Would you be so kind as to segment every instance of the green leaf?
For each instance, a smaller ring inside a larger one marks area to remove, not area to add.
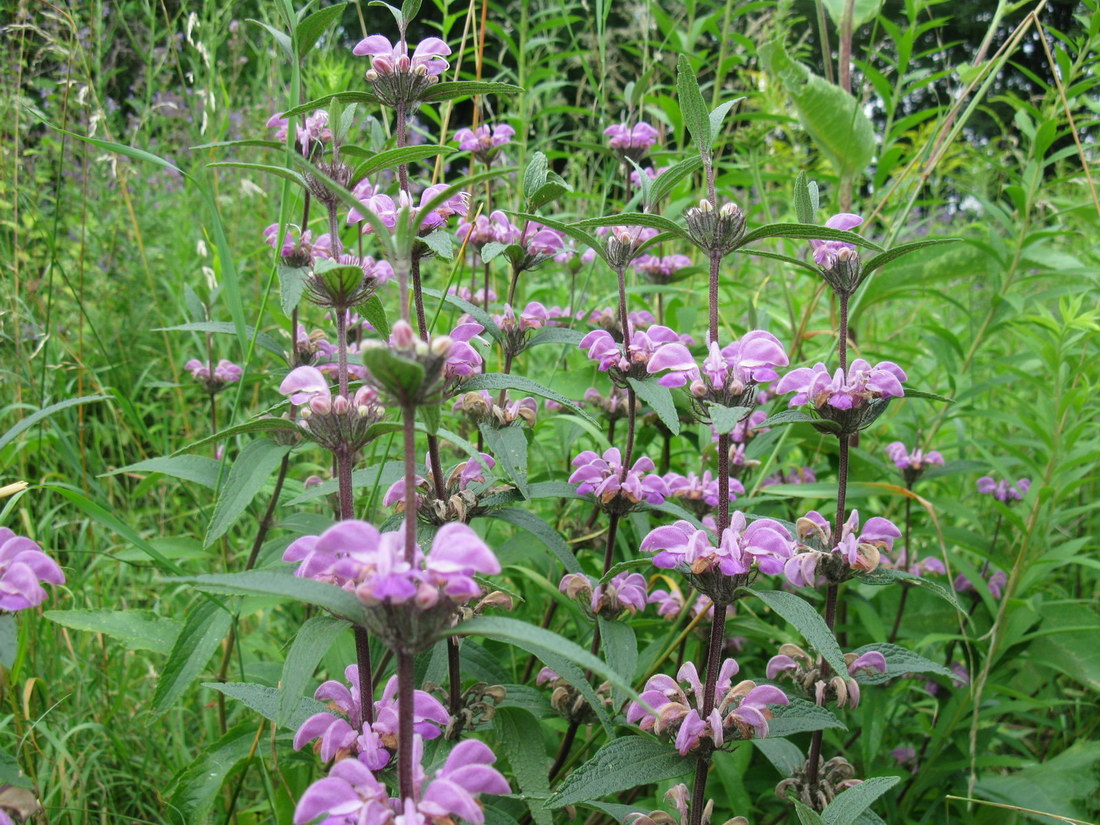
[[[362,103],[379,104],[378,98],[371,94],[359,91],[347,91],[330,94],[304,103],[281,113],[281,117],[288,118],[295,116],[312,114],[315,110],[324,109],[334,102],[341,105],[353,103]]]
[[[548,171],[547,176],[548,180],[534,192],[532,196],[526,200],[527,209],[536,210],[556,200],[564,194],[573,192],[573,187],[554,171]]]
[[[954,673],[946,667],[897,645],[888,643],[873,643],[858,648],[852,652],[858,655],[872,651],[877,651],[883,654],[887,667],[884,673],[874,670],[869,673],[861,671],[856,680],[863,684],[877,685],[896,677],[911,673],[933,673],[948,677],[954,677]]]
[[[752,407],[728,407],[716,404],[707,404],[712,426],[719,435],[728,434],[752,411]]]
[[[420,241],[439,257],[446,260],[450,260],[454,258],[453,238],[450,232],[445,229],[440,229],[419,238]]]
[[[266,569],[259,569],[226,574],[205,574],[188,577],[176,577],[169,580],[192,585],[205,592],[235,595],[256,595],[271,596],[287,600],[295,600],[327,609],[335,615],[357,624],[364,624],[366,613],[363,604],[356,596],[332,584],[294,576],[288,571],[284,572]]]
[[[683,118],[684,123],[690,133],[700,155],[705,158],[709,156],[712,144],[711,137],[710,115],[699,86],[697,78],[686,55],[680,55],[677,64],[677,99]]]
[[[290,37],[284,32],[280,31],[267,23],[256,19],[248,18],[247,21],[253,23],[263,28],[271,35],[290,62],[294,60],[294,55],[292,42]]]
[[[638,397],[650,406],[664,425],[668,428],[673,435],[680,435],[680,421],[670,390],[657,382],[657,378],[650,378],[643,381],[628,376],[627,381]]]
[[[798,799],[792,796],[789,801],[794,804],[796,812],[800,825],[826,825],[825,820],[813,809],[808,807]]]
[[[562,327],[546,327],[534,335],[527,343],[525,349],[546,344],[565,344],[577,347],[586,334],[579,330]]]
[[[540,516],[530,511],[516,508],[506,507],[493,511],[488,518],[501,520],[526,530],[540,540],[562,564],[567,572],[581,572],[581,567],[573,552],[558,532]]]
[[[898,245],[863,262],[861,274],[861,282],[872,272],[888,263],[912,252],[922,248],[958,242],[963,239],[955,238],[938,238],[936,239],[927,239]]]
[[[180,699],[189,686],[203,670],[229,630],[232,622],[232,616],[219,605],[203,600],[189,611],[184,625],[174,643],[158,680],[153,701],[153,709],[158,714],[166,712]]]
[[[201,752],[197,758],[174,780],[168,807],[176,821],[184,825],[198,825],[208,820],[223,784],[230,773],[249,757],[253,744],[257,739],[257,724],[253,721],[246,721],[236,726]]]
[[[498,373],[486,373],[474,376],[462,383],[461,388],[462,393],[478,390],[498,391],[502,389],[512,389],[536,395],[553,400],[566,407],[576,414],[589,421],[595,423],[589,414],[583,410],[574,402],[557,392],[537,382],[522,376]]]
[[[338,637],[350,626],[345,620],[317,614],[308,619],[298,630],[284,663],[281,680],[281,696],[276,722],[284,727],[296,712],[304,689],[311,681],[317,665]]]
[[[914,389],[907,387],[904,390],[906,398],[914,398],[934,400],[945,403],[954,403],[953,399],[940,395],[931,392]]]
[[[779,591],[752,590],[745,588],[743,592],[754,595],[764,601],[770,608],[798,630],[805,640],[821,654],[836,673],[847,673],[847,668],[841,651],[833,634],[823,619],[813,607],[796,594]]]
[[[549,170],[548,159],[542,151],[535,151],[532,156],[524,172],[523,181],[524,200],[531,201],[535,195],[547,182]]]
[[[258,439],[247,444],[233,463],[218,497],[204,541],[204,547],[209,547],[229,529],[245,511],[255,496],[262,488],[271,474],[290,450],[290,446],[278,444],[268,439]]]
[[[361,353],[362,362],[370,373],[373,380],[398,397],[406,395],[413,395],[425,380],[425,369],[420,363],[397,353],[386,346],[371,346],[363,349]]]
[[[789,256],[761,249],[743,247],[734,251],[739,254],[745,254],[778,260],[805,270],[816,276],[821,277],[821,270],[817,267],[805,261]]]
[[[1096,810],[1096,795],[1100,790],[1100,742],[1079,740],[1057,755],[1039,763],[1005,775],[990,774],[978,780],[974,795],[991,800],[1080,820],[1094,819]],[[1049,816],[1042,820],[1049,823]]]
[[[638,660],[638,644],[633,628],[624,620],[610,620],[600,616],[597,618],[601,633],[603,652],[608,665],[621,675],[629,682],[633,682]],[[626,693],[616,688],[613,692],[613,708],[619,708],[626,700]]]
[[[436,144],[417,146],[407,146],[380,152],[370,157],[357,167],[355,175],[356,180],[382,170],[394,168],[441,155],[445,155],[456,151],[454,147]]]
[[[190,455],[157,457],[103,473],[100,477],[139,472],[158,473],[199,484],[211,489],[217,489],[219,470],[219,461],[204,456]]]
[[[674,234],[686,240],[691,239],[686,230],[675,222],[662,216],[643,212],[624,212],[617,215],[604,216],[585,220],[572,224],[576,227],[583,229],[608,226],[638,226],[656,229]]]
[[[861,583],[878,586],[887,585],[902,582],[921,587],[936,595],[948,603],[957,610],[962,609],[954,592],[938,582],[934,580],[922,577],[899,569],[880,567],[869,573],[861,573],[856,577]]]
[[[828,227],[796,223],[774,223],[759,227],[746,234],[742,242],[743,245],[762,239],[774,237],[813,240],[830,240],[841,241],[881,251],[881,247],[856,233],[844,230],[833,229]]]
[[[290,267],[283,265],[279,265],[277,270],[280,284],[280,300],[281,308],[285,316],[289,318],[299,303],[307,287],[311,271],[309,267]]]
[[[366,319],[383,338],[388,339],[391,330],[384,304],[378,295],[374,294],[361,304],[357,305],[356,310],[360,315]]]
[[[197,448],[238,435],[259,432],[298,431],[297,425],[285,418],[268,417],[255,419],[240,424],[234,425],[183,447],[173,453],[170,457],[175,457]]]
[[[780,776],[784,778],[792,775],[805,764],[806,756],[798,746],[786,739],[778,738],[750,739],[756,749],[760,751],[776,769]]]
[[[828,825],[852,825],[866,809],[888,790],[901,781],[899,776],[873,777],[843,791],[828,805],[822,815],[822,820]]]
[[[529,497],[527,478],[528,444],[525,429],[520,426],[495,427],[484,421],[479,428],[491,452],[525,499]]]
[[[839,177],[859,175],[869,166],[876,150],[876,140],[873,126],[857,99],[837,86],[816,75],[788,55],[782,39],[777,39],[760,48],[760,56],[768,73],[779,79],[794,104],[803,125],[812,141],[829,159]]]
[[[210,168],[229,167],[267,173],[290,181],[304,188],[308,185],[300,173],[285,167],[268,164],[262,164],[249,162],[227,161],[218,161],[205,164]]]
[[[794,185],[794,199],[795,213],[800,224],[814,224],[816,219],[816,212],[810,192],[810,185],[817,186],[809,181],[805,171],[800,171]]]
[[[512,84],[497,82],[469,81],[451,81],[438,83],[432,86],[421,96],[421,100],[428,102],[447,100],[478,95],[492,94],[505,96],[519,94],[525,91],[522,87]]]
[[[820,419],[801,410],[795,409],[788,409],[775,414],[767,418],[760,426],[767,427],[796,423],[817,423]]]
[[[652,207],[665,198],[678,183],[700,169],[702,165],[701,159],[697,156],[680,161],[657,176],[651,183],[646,201],[647,206]]]
[[[276,722],[282,699],[282,691],[261,684],[234,682],[204,682],[202,687],[214,690],[240,702],[269,721]],[[299,698],[295,711],[283,726],[286,729],[296,731],[310,716],[328,709],[326,703],[304,696]]]
[[[552,815],[543,803],[549,792],[547,756],[541,735],[532,735],[532,731],[540,731],[538,720],[528,711],[515,707],[499,707],[493,717],[493,726],[501,745],[501,751],[507,760],[536,825],[552,825]]]
[[[40,421],[63,409],[84,404],[88,404],[106,400],[109,396],[86,396],[68,399],[45,407],[23,418],[5,432],[0,438],[0,451],[22,433]]]
[[[597,236],[574,224],[570,224],[534,214],[504,210],[506,214],[516,218],[539,222],[548,227],[562,232],[576,241],[593,249],[598,256],[606,262],[606,251],[603,244]]]
[[[10,613],[0,613],[0,666],[10,670],[13,666],[19,651],[19,633],[14,614]],[[46,614],[49,618],[49,613],[62,611],[47,611]]]
[[[590,759],[571,773],[561,784],[556,792],[546,803],[548,808],[559,808],[601,798],[642,785],[659,782],[687,774],[694,766],[694,761],[680,755],[673,745],[641,736],[624,736],[609,742]]]
[[[467,301],[455,295],[446,294],[439,290],[432,288],[422,288],[423,294],[436,298],[442,302],[452,305],[473,317],[495,341],[501,341],[503,333],[484,308]]]
[[[149,650],[166,655],[170,654],[181,632],[182,622],[144,609],[77,609],[73,610],[48,610],[44,614],[47,619],[63,626],[82,631],[105,634],[119,641],[129,650]]]
[[[334,22],[338,22],[342,15],[347,3],[339,3],[311,13],[298,24],[295,31],[297,42],[299,59],[304,59],[313,48],[324,33]]]
[[[791,696],[789,706],[771,706],[773,718],[769,723],[768,740],[786,737],[799,733],[834,728],[844,730],[845,726],[831,711],[799,697]]]
[[[883,4],[883,0],[854,0],[853,4],[852,25],[853,30],[874,18],[879,12]],[[844,13],[848,0],[822,0],[824,6],[838,29],[843,26]]]
[[[711,136],[711,149],[718,142],[724,121],[728,113],[733,106],[742,101],[745,97],[740,97],[721,103],[711,111],[708,118]]]

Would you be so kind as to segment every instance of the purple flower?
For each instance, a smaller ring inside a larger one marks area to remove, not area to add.
[[[603,133],[608,139],[609,146],[624,155],[636,159],[644,155],[650,148],[656,144],[659,135],[656,129],[646,122],[642,121],[632,126],[626,123],[615,124],[605,129]]]
[[[692,266],[693,264],[690,258],[680,253],[661,257],[653,255],[644,255],[635,259],[633,263],[634,269],[649,281],[660,284],[665,284],[675,280],[679,272]]]
[[[918,473],[930,465],[943,466],[944,460],[941,454],[937,451],[930,451],[926,453],[919,449],[915,449],[910,453],[903,443],[899,441],[894,441],[886,447],[887,455],[899,469],[914,471]]]
[[[709,399],[732,407],[744,398],[745,393],[760,383],[774,381],[779,377],[776,368],[789,364],[784,348],[772,334],[761,330],[752,330],[739,339],[721,349],[715,341],[710,343],[707,355],[700,368],[687,348],[679,341],[662,344],[648,361],[647,370],[650,374],[668,371],[658,381],[665,387],[680,387],[688,384],[693,397]]]
[[[685,756],[708,738],[716,748],[729,740],[767,737],[768,721],[772,715],[769,705],[788,705],[790,699],[778,688],[746,681],[733,686],[732,679],[740,670],[735,659],[726,659],[721,664],[716,683],[714,709],[704,718],[700,712],[704,697],[704,687],[693,662],[685,663],[678,672],[675,680],[664,674],[655,675],[648,680],[640,698],[653,712],[633,701],[627,709],[627,721],[653,733],[672,737],[680,753]]]
[[[847,242],[833,241],[811,240],[815,263],[824,269],[832,269],[835,265],[839,256],[843,255],[843,250],[855,251],[855,245]],[[826,220],[825,227],[838,230],[849,231],[861,225],[863,221],[863,217],[850,213],[839,213]]]
[[[1003,594],[1004,587],[1007,582],[1007,576],[1004,571],[996,570],[990,575],[988,571],[988,564],[982,572],[982,578],[986,580],[990,595],[996,600],[1000,600]],[[965,576],[959,573],[954,582],[954,589],[958,592],[968,592],[974,589],[973,583]]]
[[[1028,478],[1021,478],[1014,484],[1002,479],[996,481],[991,477],[985,476],[977,480],[977,488],[979,492],[992,495],[996,500],[1007,503],[1013,500],[1020,500],[1028,492],[1032,481]]]
[[[623,573],[616,576],[605,585],[595,584],[589,577],[579,573],[570,573],[562,577],[558,589],[574,600],[584,601],[592,615],[601,615],[609,619],[616,619],[625,611],[632,615],[644,609],[647,602],[647,584],[644,576],[637,573]]]
[[[401,209],[408,209],[411,215],[415,217],[438,195],[448,187],[441,183],[427,187],[421,194],[419,204],[414,204],[412,197],[404,191],[400,191],[397,202],[387,195],[375,193],[360,199],[362,209],[373,213],[383,225],[390,229],[396,225],[398,213]],[[454,215],[465,216],[468,210],[469,195],[465,192],[459,192],[449,198],[426,215],[419,227],[419,234],[425,235],[443,226],[447,219]],[[374,231],[373,225],[365,220],[362,210],[353,209],[348,213],[347,224],[363,223],[362,233],[368,234]]]
[[[654,554],[654,565],[663,569],[678,569],[694,575],[713,572],[729,577],[748,573],[754,565],[767,575],[782,573],[784,563],[792,554],[793,546],[790,534],[780,523],[771,519],[758,519],[749,523],[743,513],[736,511],[730,515],[730,523],[715,547],[711,533],[696,528],[686,520],[653,529],[641,543],[640,550]]]
[[[521,230],[512,224],[506,214],[498,210],[494,210],[487,216],[478,214],[472,223],[465,220],[460,221],[456,233],[459,239],[478,249],[491,242],[506,244],[516,243],[520,238]]]
[[[632,329],[630,344],[625,350],[622,344],[608,331],[601,329],[590,332],[579,343],[580,348],[587,350],[589,359],[597,362],[600,371],[617,371],[623,374],[632,374],[637,373],[639,377],[644,377],[650,360],[663,344],[680,343],[680,336],[667,326],[655,325],[644,331]]]
[[[377,393],[372,386],[364,385],[357,388],[351,398],[337,395],[334,399],[328,380],[320,370],[314,367],[302,366],[294,369],[284,378],[279,387],[279,392],[287,396],[293,405],[306,406],[311,413],[324,416],[334,412],[340,416],[354,410],[362,415],[364,410],[371,410],[377,404]]]
[[[192,359],[185,363],[184,368],[191,373],[193,377],[203,385],[207,392],[214,393],[219,391],[229,384],[239,381],[243,374],[242,368],[228,360],[220,359],[211,373],[210,364],[196,359]]]
[[[329,124],[329,117],[327,112],[323,110],[316,110],[308,116],[296,127],[296,134],[297,142],[304,152],[308,153],[311,142],[331,143],[333,137]],[[288,133],[289,120],[275,113],[267,122],[267,126],[276,130],[274,140],[281,142],[285,141]]]
[[[819,678],[821,671],[816,661],[799,646],[792,644],[785,644],[780,647],[780,653],[769,660],[766,670],[767,679],[786,677],[812,694],[816,703],[821,706],[833,701],[840,707],[856,708],[860,700],[860,685],[857,677],[875,672],[885,673],[887,669],[886,659],[881,652],[873,650],[862,654],[848,653],[844,655],[848,675],[834,674],[828,681]]]
[[[795,393],[790,402],[790,407],[811,403],[820,411],[827,406],[842,411],[857,409],[866,405],[872,400],[901,397],[905,394],[901,383],[908,379],[903,370],[892,362],[886,361],[873,366],[863,359],[856,359],[851,363],[846,374],[838,368],[831,376],[826,366],[819,362],[812,368],[798,368],[784,375],[776,385],[775,391],[780,394]]]
[[[40,582],[46,582],[56,585],[65,584],[65,577],[57,563],[44,553],[39,545],[29,538],[18,536],[7,527],[0,527],[0,611],[13,612],[40,605],[48,596]]]
[[[891,550],[894,540],[901,536],[901,531],[890,521],[881,517],[868,518],[861,531],[858,511],[853,510],[843,526],[838,541],[833,538],[829,522],[819,512],[811,511],[796,522],[796,537],[799,542],[798,552],[786,561],[783,572],[795,587],[814,586],[819,564],[826,564],[825,574],[832,580],[842,580],[855,571],[871,572],[879,566],[882,550]]]
[[[684,604],[682,595],[677,592],[672,592],[661,589],[658,589],[651,592],[648,598],[648,603],[657,605],[657,612],[659,617],[672,619],[677,617],[682,612]]]
[[[410,57],[408,53],[408,44],[402,40],[395,44],[382,35],[373,35],[358,42],[352,53],[357,56],[370,56],[373,71],[381,75],[400,73],[419,73],[435,78],[449,67],[449,62],[443,58],[451,54],[451,49],[444,41],[434,37],[426,38],[417,45]]]
[[[649,180],[654,180],[666,171],[671,168],[669,165],[657,168],[649,167],[644,167],[642,171]],[[640,189],[642,180],[637,170],[635,169],[630,172],[630,177],[631,185]]]
[[[323,816],[319,825],[382,825],[392,820],[393,814],[386,789],[366,766],[354,759],[346,759],[334,765],[328,776],[315,782],[307,788],[296,807],[293,822],[297,825],[305,825]]]
[[[669,490],[669,497],[677,499],[694,510],[713,508],[719,505],[719,482],[709,471],[705,471],[701,477],[692,471],[685,476],[674,472],[667,473],[664,478]],[[731,477],[729,481],[728,499],[733,502],[738,495],[744,495],[745,491],[740,481]]]
[[[655,466],[651,459],[644,456],[636,460],[630,469],[623,468],[621,452],[616,448],[610,448],[601,456],[592,451],[583,451],[574,458],[572,465],[577,468],[569,478],[569,483],[578,485],[577,492],[583,495],[592,493],[603,506],[633,506],[643,501],[656,506],[664,502],[668,494],[667,486],[662,478],[654,472]]]
[[[476,130],[465,128],[457,130],[454,134],[454,140],[457,141],[461,150],[470,152],[479,157],[483,162],[487,163],[493,159],[501,146],[509,142],[515,135],[514,128],[505,122],[491,127],[487,124],[480,125]]]

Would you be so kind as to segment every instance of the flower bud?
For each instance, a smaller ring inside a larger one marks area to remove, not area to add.
[[[436,336],[431,340],[430,349],[431,353],[438,357],[444,357],[448,355],[454,343],[452,338],[447,335]]]
[[[415,346],[417,339],[413,330],[407,321],[401,320],[395,322],[392,328],[391,339],[394,347],[401,349],[411,349]]]

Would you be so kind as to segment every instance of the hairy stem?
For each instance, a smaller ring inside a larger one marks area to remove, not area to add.
[[[899,564],[900,569],[907,571],[910,564],[911,555],[910,548],[911,524],[911,499],[906,497],[903,548]],[[908,596],[911,586],[904,583],[895,619],[888,639],[889,643],[894,643],[898,635],[906,606]],[[908,483],[907,489],[912,490],[912,484]]]
[[[711,252],[709,256],[709,311],[708,342],[718,342],[719,311],[719,274],[721,255],[717,252]]]

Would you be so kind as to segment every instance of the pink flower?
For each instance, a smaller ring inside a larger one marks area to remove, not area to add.
[[[774,575],[782,572],[784,563],[792,555],[793,547],[790,535],[780,523],[771,519],[758,519],[750,523],[742,512],[731,513],[729,526],[723,533],[716,547],[713,543],[712,534],[696,528],[688,522],[682,521],[653,529],[643,540],[640,549],[644,552],[654,553],[654,565],[663,569],[678,569],[695,574],[718,572],[725,576],[733,576],[747,573],[755,565],[765,574]]]
[[[373,70],[381,75],[400,73],[422,73],[435,78],[448,68],[449,64],[444,58],[452,53],[450,47],[439,38],[431,37],[425,39],[417,45],[411,57],[408,54],[408,45],[403,41],[394,44],[382,35],[373,35],[360,41],[353,49],[353,54],[357,56],[370,56]]]
[[[810,240],[815,262],[824,269],[832,269],[843,250],[855,250],[854,244],[839,241]],[[863,223],[863,217],[850,213],[839,213],[826,220],[825,227],[845,231],[850,231]]]
[[[775,391],[780,394],[795,393],[789,403],[791,407],[811,403],[819,410],[827,406],[843,411],[861,408],[873,400],[904,396],[902,384],[907,378],[905,372],[893,362],[885,361],[873,366],[863,359],[855,359],[850,365],[846,374],[838,369],[831,376],[824,363],[818,363],[812,368],[798,368],[783,376],[776,385]]]
[[[592,451],[584,451],[574,458],[572,465],[577,468],[569,478],[569,483],[578,485],[577,492],[583,495],[591,493],[603,504],[609,505],[617,499],[630,504],[637,504],[643,501],[655,505],[663,503],[667,496],[667,486],[662,478],[654,472],[655,466],[651,459],[644,456],[635,461],[631,468],[624,470],[621,453],[617,448],[610,448],[601,456]]]
[[[609,139],[608,143],[610,147],[632,156],[639,156],[643,154],[656,144],[659,134],[650,124],[643,121],[631,126],[625,123],[615,124],[606,128],[603,134]]]
[[[7,527],[0,527],[0,611],[13,612],[37,606],[48,597],[40,582],[60,585],[65,583],[65,577],[57,563],[43,552],[40,546],[29,538],[18,536]]]

